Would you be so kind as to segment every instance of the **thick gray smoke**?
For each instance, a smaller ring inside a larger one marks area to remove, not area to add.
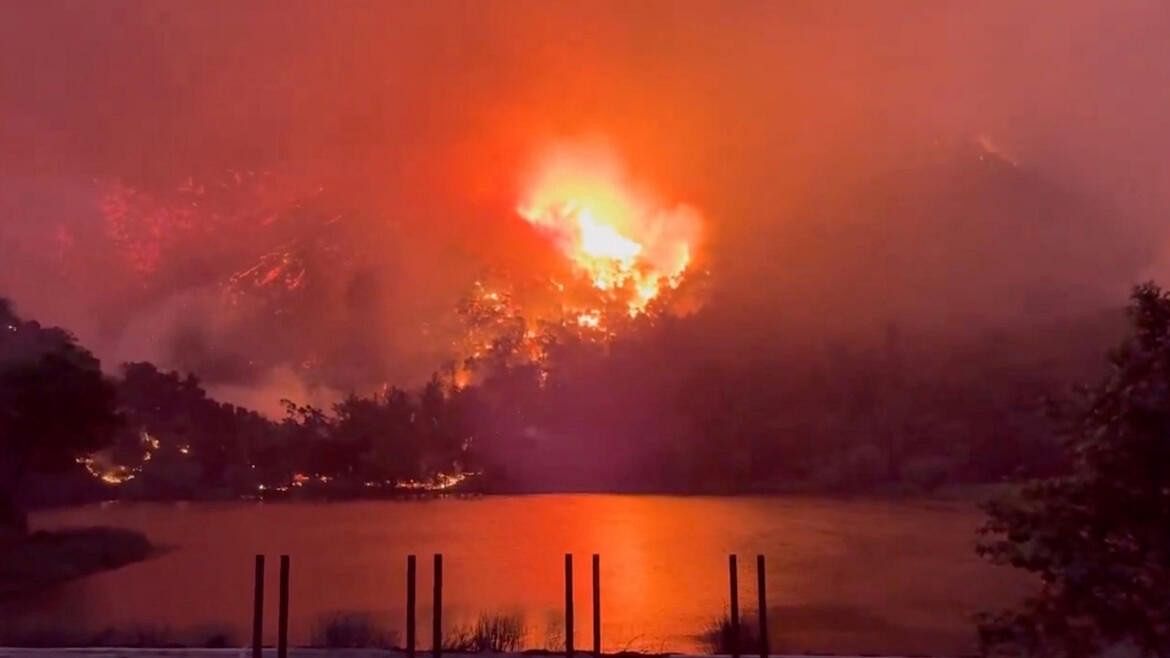
[[[1118,305],[1131,282],[1170,273],[1170,133],[1164,129],[1170,91],[1170,8],[1156,0],[1037,2],[914,2],[894,4],[817,2],[486,3],[179,2],[9,3],[0,9],[0,289],[24,315],[71,327],[109,363],[139,358],[194,370],[224,393],[252,404],[286,395],[316,399],[391,382],[417,382],[448,358],[457,326],[450,314],[460,296],[485,269],[520,270],[553,256],[514,214],[523,164],[551,140],[601,134],[618,148],[637,177],[702,210],[709,224],[703,261],[713,280],[706,320],[716,335],[757,349],[782,329],[791,341],[883,332],[890,323],[947,333],[1066,316]]]

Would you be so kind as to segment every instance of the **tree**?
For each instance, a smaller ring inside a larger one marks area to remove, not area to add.
[[[144,489],[143,479],[167,489],[168,485],[159,468],[166,466],[169,472],[182,472],[185,480],[195,480],[188,489],[197,484],[205,491],[224,492],[240,488],[241,482],[229,476],[232,465],[248,464],[250,434],[253,429],[274,431],[274,427],[259,415],[210,399],[195,375],[161,371],[149,362],[124,363],[118,388],[120,407],[127,420],[127,430],[113,452],[116,463],[131,465],[142,460],[142,437],[145,433],[159,441],[162,450],[147,464],[140,464],[143,476],[135,486]],[[157,459],[168,455],[183,465]]]
[[[1111,371],[1100,384],[1084,390],[1057,415],[1064,420],[1070,470],[1065,476],[1032,482],[1013,496],[989,504],[979,553],[994,563],[1015,566],[1040,576],[1040,590],[1020,608],[985,617],[980,629],[981,641],[987,653],[1077,657],[1095,655],[1110,647],[1128,647],[1148,656],[1170,656],[1170,295],[1151,283],[1135,288],[1130,309],[1131,335],[1110,357]]]
[[[26,516],[16,502],[20,488],[30,471],[58,471],[73,465],[78,457],[98,449],[110,442],[120,425],[114,388],[102,373],[97,358],[77,344],[73,336],[58,328],[45,328],[34,322],[20,320],[6,301],[0,299],[0,525],[26,530]]]

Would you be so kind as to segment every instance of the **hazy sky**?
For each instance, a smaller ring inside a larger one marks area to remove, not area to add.
[[[308,357],[326,365],[320,383],[338,389],[421,376],[449,347],[446,316],[456,300],[485,269],[522,270],[553,256],[514,212],[526,168],[551,142],[583,140],[607,141],[635,175],[665,198],[699,208],[706,221],[702,263],[713,281],[708,307],[731,332],[768,331],[777,323],[871,329],[892,321],[942,327],[1085,310],[1119,302],[1128,284],[1170,270],[1170,5],[1153,0],[1034,2],[814,2],[8,2],[0,12],[0,287],[24,313],[72,327],[108,361],[142,357],[197,368],[229,387],[297,371]],[[223,304],[222,281],[280,247],[315,244],[316,296],[283,318]],[[196,207],[177,188],[226,180],[244,187]],[[120,227],[109,224],[111,199],[133,199]],[[291,206],[312,217],[265,223]],[[233,172],[264,172],[263,192]]]

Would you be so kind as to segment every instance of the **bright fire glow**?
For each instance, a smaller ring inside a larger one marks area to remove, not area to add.
[[[600,313],[596,311],[578,314],[577,320],[578,326],[588,328],[599,328],[601,325],[601,320]]]
[[[115,463],[107,451],[100,452],[76,458],[76,463],[81,464],[91,476],[97,478],[107,485],[118,486],[134,479],[141,472],[144,465],[152,460],[155,452],[159,450],[161,444],[159,439],[142,429],[139,436],[144,451],[140,464],[129,466]],[[178,449],[184,455],[188,455],[189,449],[186,445]]]
[[[595,148],[567,147],[551,151],[538,167],[527,192],[517,211],[522,218],[548,235],[578,273],[588,278],[593,287],[625,305],[631,318],[643,312],[665,288],[676,288],[685,276],[701,234],[702,221],[698,212],[689,206],[664,204],[643,187],[630,180],[619,162],[609,151]],[[592,323],[578,318],[583,326]]]

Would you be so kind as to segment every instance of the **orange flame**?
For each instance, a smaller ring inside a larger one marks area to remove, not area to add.
[[[588,279],[594,288],[625,304],[631,318],[645,312],[649,304],[666,288],[675,289],[685,276],[701,234],[702,218],[696,210],[686,205],[665,205],[642,186],[629,179],[620,163],[610,152],[596,148],[564,147],[550,152],[540,164],[517,211],[522,218],[548,235],[577,271]]]

